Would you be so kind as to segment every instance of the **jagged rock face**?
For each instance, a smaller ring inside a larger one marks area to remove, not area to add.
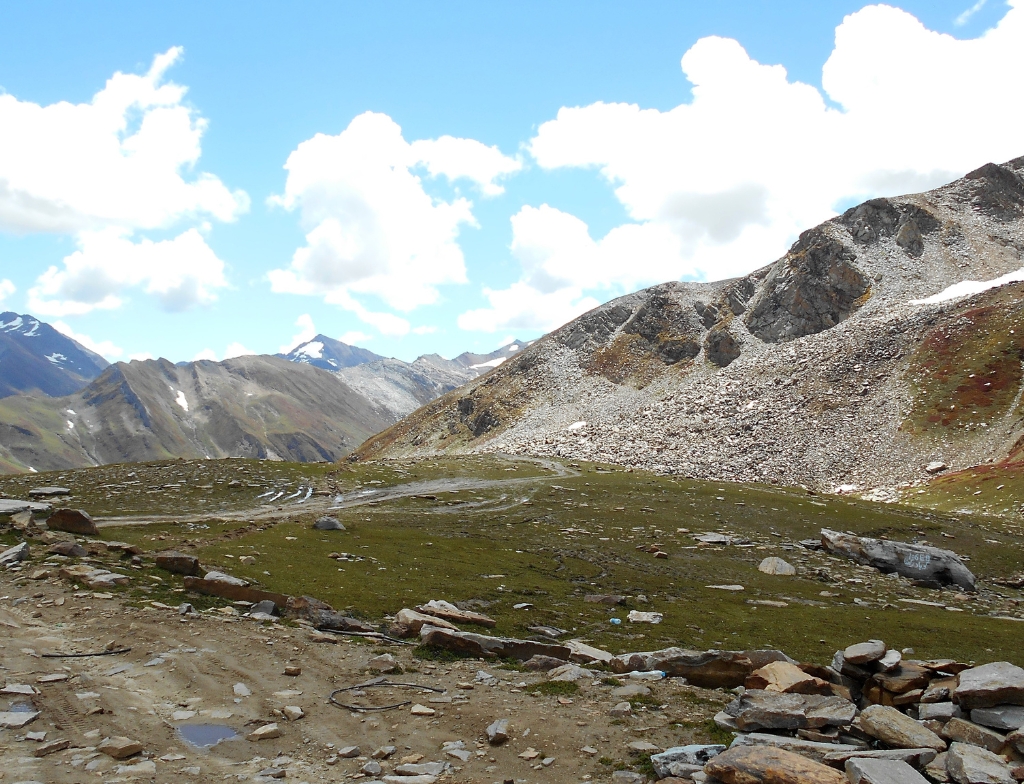
[[[1000,222],[1008,222],[1016,220],[1024,213],[1024,180],[1020,174],[1024,169],[1024,156],[1010,162],[1004,166],[989,163],[965,175],[965,179],[970,185],[970,204]]]
[[[872,245],[887,237],[895,237],[896,244],[912,257],[920,257],[924,250],[924,235],[932,234],[940,228],[940,221],[930,212],[914,204],[897,204],[888,199],[880,198],[870,200],[845,212],[839,220],[848,230],[854,242],[860,245]]]
[[[857,254],[818,228],[804,233],[786,256],[774,265],[759,293],[753,299],[746,321],[749,331],[766,342],[781,342],[820,332],[832,327],[850,315],[870,288],[869,280],[854,264]]]

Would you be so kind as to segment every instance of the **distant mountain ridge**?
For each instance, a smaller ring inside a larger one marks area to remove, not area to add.
[[[35,391],[51,396],[65,395],[77,391],[99,375],[109,364],[105,359],[47,324],[29,315],[22,315],[12,312],[0,313],[0,398]]]
[[[194,458],[239,456],[300,461],[337,461],[356,445],[393,421],[386,411],[343,383],[337,376],[315,367],[274,357],[249,355],[219,362],[197,361],[180,367],[164,359],[116,363],[83,389],[70,395],[56,398],[20,394],[0,400],[0,471],[42,470],[182,457]]]
[[[517,340],[513,341],[488,354],[481,354],[465,352],[451,360],[458,365],[467,369],[476,370],[478,374],[482,374],[498,366],[532,343]]]
[[[497,358],[516,353],[509,345],[487,355],[464,354],[452,361],[434,354],[406,363],[319,335],[283,356],[249,355],[219,362],[204,360],[174,364],[162,359],[108,365],[94,354],[71,351],[77,345],[37,319],[6,314],[2,321],[16,350],[26,340],[33,347],[63,349],[66,353],[40,359],[31,353],[38,377],[50,366],[63,373],[104,362],[91,381],[57,379],[64,384],[47,387],[61,393],[55,396],[37,388],[0,399],[0,471],[42,470],[157,459],[237,456],[300,461],[340,460],[361,442],[428,402],[485,372]],[[0,358],[0,378],[8,380],[8,367]],[[24,359],[20,365],[34,367]]]

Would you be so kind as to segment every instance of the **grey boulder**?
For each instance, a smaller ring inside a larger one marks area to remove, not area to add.
[[[338,530],[342,531],[346,530],[344,525],[334,517],[330,516],[322,516],[315,521],[312,528],[319,530]]]
[[[951,551],[933,547],[851,535],[822,528],[821,538],[824,548],[830,552],[849,558],[859,563],[873,567],[886,574],[895,573],[933,587],[954,585],[972,592],[976,590],[976,579],[957,554]]]
[[[988,708],[978,708],[971,711],[970,718],[974,723],[997,729],[1011,731],[1024,727],[1024,706],[1016,705],[998,705]]]

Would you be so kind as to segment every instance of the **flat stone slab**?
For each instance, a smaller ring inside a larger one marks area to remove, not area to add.
[[[864,758],[855,758],[847,761],[845,767],[850,784],[928,784],[927,780],[913,768],[905,762],[896,760],[888,760]]]
[[[23,512],[44,513],[50,511],[51,507],[50,504],[12,499],[0,499],[0,515],[13,515]]]
[[[35,720],[41,713],[37,711],[5,711],[0,713],[0,728],[5,729],[20,729]]]
[[[826,755],[824,759],[825,763],[836,767],[845,767],[847,760],[858,759],[868,759],[892,761],[901,761],[916,769],[922,768],[932,762],[937,757],[937,752],[933,749],[866,749],[849,752],[833,752]]]
[[[887,649],[885,643],[880,640],[871,640],[869,641],[855,644],[847,647],[843,652],[844,657],[847,662],[857,665],[862,665],[881,660],[886,653]]]
[[[958,685],[953,693],[953,701],[958,703],[963,709],[987,708],[1005,704],[1024,705],[1024,669],[1008,662],[994,662],[965,670],[960,673]]]
[[[70,495],[71,492],[69,488],[50,486],[44,486],[30,489],[28,494],[32,498],[64,496]]]
[[[729,748],[734,748],[738,746],[768,746],[794,752],[810,759],[824,763],[828,754],[861,751],[860,747],[848,744],[828,743],[765,733],[748,733],[738,735]]]
[[[1024,706],[1016,705],[999,705],[989,708],[977,708],[971,711],[970,717],[972,722],[996,729],[1011,731],[1024,727]]]

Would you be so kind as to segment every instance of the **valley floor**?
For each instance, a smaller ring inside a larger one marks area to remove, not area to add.
[[[171,548],[198,556],[204,567],[228,572],[274,592],[313,596],[385,630],[398,610],[438,598],[475,608],[497,620],[492,633],[525,639],[541,624],[614,653],[677,646],[695,649],[780,648],[796,659],[828,664],[834,651],[861,640],[880,637],[894,648],[914,648],[916,657],[1023,663],[1024,592],[997,582],[1021,574],[1024,533],[1014,520],[944,513],[753,484],[696,482],[591,464],[483,457],[371,464],[306,465],[243,461],[175,461],[2,479],[0,492],[23,499],[31,486],[62,484],[72,493],[57,503],[88,510],[102,525],[82,562],[128,575],[128,586],[87,590],[58,574],[68,559],[46,553],[51,544],[76,538],[37,526],[0,528],[0,548],[28,541],[30,559],[0,575],[0,656],[5,684],[31,684],[41,716],[22,730],[0,730],[5,780],[60,782],[137,778],[160,781],[246,779],[275,766],[292,779],[311,782],[356,778],[376,748],[394,744],[396,752],[381,764],[385,775],[405,758],[450,763],[455,781],[562,782],[609,778],[616,768],[645,771],[645,757],[631,752],[628,744],[642,740],[661,748],[721,737],[709,720],[733,695],[660,680],[626,717],[611,717],[616,683],[602,672],[561,690],[530,690],[546,677],[511,664],[471,659],[440,661],[418,648],[342,637],[332,644],[294,622],[262,623],[242,617],[246,606],[186,591],[181,577],[156,569],[151,555]],[[979,593],[927,589],[802,545],[825,527],[955,549],[979,578]],[[405,672],[389,677],[444,691],[367,690],[367,701],[411,700],[435,711],[415,717],[409,707],[361,715],[326,703],[331,691],[378,675],[367,664],[386,649]],[[182,724],[223,723],[242,736],[268,721],[279,724],[279,739],[226,741],[206,750],[188,745],[179,734]],[[102,737],[124,735],[143,744],[143,756],[119,762],[93,750]],[[499,748],[486,743],[485,728],[500,717],[511,720],[511,740]],[[763,574],[757,567],[768,556],[782,557],[797,569],[792,577]],[[132,647],[128,653],[84,658],[42,658],[45,652],[100,652],[110,645]],[[136,564],[101,543],[123,541],[142,550]],[[629,610],[662,613],[659,624],[628,622]],[[326,512],[346,530],[318,531],[311,524]],[[37,759],[34,750],[63,738],[70,747]],[[441,751],[448,741],[463,741],[468,760]],[[26,700],[20,695],[2,694],[0,712]],[[298,705],[306,716],[290,722],[278,712]],[[620,595],[622,605],[587,601],[593,595]],[[358,757],[338,758],[337,751],[358,745]],[[181,602],[193,603],[198,613],[179,616]],[[43,741],[23,740],[26,732],[46,732]],[[717,542],[696,539],[709,532],[723,535]],[[298,676],[284,675],[286,665],[302,668]]]

